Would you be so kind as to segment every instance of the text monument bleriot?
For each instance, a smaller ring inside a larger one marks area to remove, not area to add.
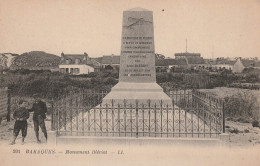
[[[162,100],[164,104],[172,104],[171,98],[164,93],[162,88],[156,83],[155,60],[154,40],[153,17],[153,12],[145,9],[139,8],[128,10],[123,12],[123,24],[122,28],[121,49],[120,62],[119,83],[112,88],[110,93],[103,99],[103,103],[110,103],[113,98],[114,103],[118,103],[122,104],[124,100],[130,103],[135,104],[137,100],[141,103],[147,103],[148,99],[153,103],[158,103]]]

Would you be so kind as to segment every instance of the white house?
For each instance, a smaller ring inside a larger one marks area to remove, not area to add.
[[[89,55],[85,53],[83,54],[66,54],[62,53],[61,56],[61,61],[59,67],[60,72],[63,73],[71,74],[73,75],[88,74],[92,72],[94,72],[95,66],[94,68],[94,63],[95,63],[92,59],[87,56]]]

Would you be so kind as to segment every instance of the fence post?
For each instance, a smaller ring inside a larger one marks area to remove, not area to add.
[[[115,127],[114,124],[114,100],[112,99],[111,103],[112,101],[112,119],[111,117],[112,121],[112,131],[113,133],[112,133],[114,137],[114,127]]]
[[[145,123],[144,125],[145,121],[144,118],[145,120],[144,115],[144,103],[142,103],[142,114],[143,112],[142,116],[143,130],[143,137],[145,135],[144,133]]]
[[[126,108],[127,110],[126,106],[126,102],[127,102],[125,98],[123,102],[124,104],[124,124],[125,136],[125,138],[127,134],[126,131],[127,133],[126,129],[127,131],[126,124]]]
[[[102,112],[103,106],[101,102],[100,107],[100,114],[99,112],[100,116],[100,133],[101,137],[103,133],[102,129],[103,131],[102,126]]]
[[[161,123],[161,138],[163,135],[163,108],[162,110],[163,105],[163,101],[161,99],[160,104],[160,109]]]
[[[174,136],[175,129],[174,125],[174,122],[175,118],[174,120],[175,112],[175,105],[174,98],[172,98],[172,122],[173,120],[172,124],[172,128],[173,138]]]
[[[11,98],[10,91],[11,90],[7,89],[7,99],[8,97],[7,102],[7,114],[6,119],[7,117],[7,122],[10,122],[10,117],[11,111],[10,106],[11,108]]]
[[[132,110],[133,112],[132,107],[132,103],[130,103],[130,117],[131,131],[131,138],[132,136],[132,124],[133,126],[132,122],[133,124],[132,117]]]
[[[168,111],[169,107],[168,109],[168,104],[167,102],[166,108],[167,118],[167,122],[166,120],[167,124],[167,138],[168,136],[169,130],[168,129],[169,125],[168,127],[169,120],[168,116],[169,110]]]
[[[108,136],[108,104],[106,102],[106,115],[105,119],[106,125],[106,136]]]
[[[73,124],[72,123],[73,121],[72,108],[69,108],[70,114],[70,130],[71,128],[70,133],[71,135],[70,136],[74,135],[73,134]],[[72,106],[72,98],[69,98],[69,107]]]
[[[120,104],[118,102],[118,126],[119,138],[120,136],[120,120],[121,122],[120,113]]]
[[[148,120],[149,125],[148,126],[149,136],[150,138],[150,133],[151,125],[150,123],[151,119],[150,118],[151,114],[150,116],[151,104],[151,100],[148,100],[148,116],[149,122]]]
[[[156,138],[157,130],[157,123],[156,110],[156,103],[155,101],[154,110],[154,115],[155,129],[155,136]]]
[[[138,106],[139,108],[138,100],[136,100],[136,138],[138,138]]]
[[[52,97],[51,104],[51,130],[54,131],[54,112],[55,114],[53,105],[54,103],[53,99]]]
[[[225,133],[225,104],[223,100],[222,101],[222,120],[223,124],[222,122],[223,128],[223,133]]]

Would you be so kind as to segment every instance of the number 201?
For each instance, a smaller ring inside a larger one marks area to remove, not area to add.
[[[20,150],[18,149],[13,149],[13,153],[20,153]]]

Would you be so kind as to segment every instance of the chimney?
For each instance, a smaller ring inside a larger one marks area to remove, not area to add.
[[[62,51],[61,56],[61,60],[64,60],[64,53]]]
[[[111,55],[111,60],[110,65],[114,64],[113,63],[114,54]]]
[[[84,53],[84,59],[82,60],[86,60],[86,64],[89,64],[90,62],[90,60],[88,55],[85,51]]]

